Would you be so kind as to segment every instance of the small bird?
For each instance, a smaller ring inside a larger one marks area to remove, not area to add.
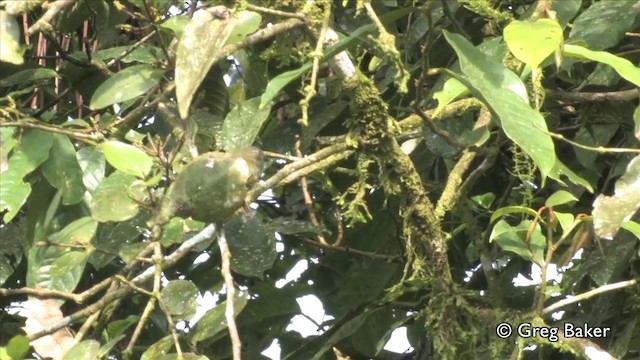
[[[259,180],[264,156],[260,149],[250,147],[233,153],[211,152],[200,155],[187,164],[177,177],[171,194],[161,210],[161,219],[167,221],[175,215],[185,218],[190,217],[194,220],[210,223],[222,223],[229,219],[235,212],[245,204],[245,198],[250,188]]]

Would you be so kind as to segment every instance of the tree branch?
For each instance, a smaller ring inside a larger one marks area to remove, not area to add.
[[[568,297],[553,304],[543,309],[541,312],[542,315],[546,315],[551,313],[565,306],[576,303],[607,292],[637,285],[640,280],[640,278],[630,280],[604,285],[573,297]]]

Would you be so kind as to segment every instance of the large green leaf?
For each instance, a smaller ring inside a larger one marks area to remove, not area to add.
[[[85,191],[85,187],[83,183],[83,176],[81,168],[76,157],[76,152],[74,146],[66,135],[58,134],[53,134],[54,139],[49,158],[45,162],[42,167],[43,174],[52,186],[62,191],[63,204],[68,205],[74,204],[81,201]]]
[[[128,144],[117,141],[108,141],[100,145],[108,163],[121,172],[143,178],[149,173],[153,164],[152,158],[143,151],[136,147]]]
[[[161,356],[167,353],[167,351],[173,347],[174,343],[174,339],[172,335],[167,335],[154,343],[145,350],[140,359],[143,360],[156,360]]]
[[[8,210],[3,217],[5,223],[10,222],[18,212],[28,197],[31,191],[31,185],[23,181],[24,177],[35,169],[49,157],[49,150],[53,143],[53,137],[51,133],[37,130],[32,130],[24,134],[22,138],[17,144],[8,162],[8,168],[2,175],[2,181],[0,181],[0,211]]]
[[[547,127],[544,117],[537,111],[531,108],[526,98],[526,89],[519,77],[501,64],[480,52],[462,36],[444,30],[444,35],[456,52],[459,58],[462,72],[467,76],[458,80],[467,81],[475,96],[484,101],[498,116],[500,124],[506,135],[523,149],[534,161],[540,170],[543,178],[549,175],[556,162],[556,158],[553,141],[547,131]]]
[[[24,60],[22,56],[23,51],[20,45],[20,27],[15,18],[4,11],[0,11],[0,61],[20,65],[24,63]]]
[[[640,67],[636,67],[628,60],[603,51],[594,51],[581,46],[568,44],[564,46],[564,55],[569,58],[569,57],[581,59],[586,59],[603,63],[610,66],[625,79],[639,87],[640,85]]]
[[[27,286],[33,287],[37,284],[44,288],[68,292],[73,292],[84,272],[84,266],[88,255],[85,251],[71,251],[69,247],[89,247],[90,242],[97,228],[97,223],[89,217],[83,217],[69,224],[59,232],[50,236],[49,241],[53,244],[48,246],[34,246],[28,251]],[[72,261],[69,265],[65,264],[66,260]],[[73,252],[75,255],[65,255]]]
[[[222,137],[221,142],[222,148],[228,152],[233,152],[252,145],[262,126],[269,116],[271,110],[270,106],[259,109],[259,104],[260,98],[256,97],[248,100],[241,104],[235,106],[226,117],[222,127]]]
[[[531,224],[531,220],[525,220],[516,226],[512,226],[504,220],[500,220],[494,227],[490,236],[490,241],[495,241],[503,250],[512,252],[527,260],[532,261],[541,266],[544,262],[544,252],[546,244],[545,238],[541,231],[540,225],[536,224],[534,230],[530,234],[530,239],[525,239],[530,230]]]
[[[190,343],[195,344],[205,340],[214,341],[224,335],[227,328],[225,312],[226,303],[223,302],[216,305],[216,307],[210,310],[197,322],[196,327],[189,333]],[[247,293],[244,293],[237,297],[234,302],[234,314],[237,315],[244,309],[248,301]]]
[[[124,53],[128,54],[118,61],[125,63],[129,63],[136,62],[148,64],[155,64],[166,60],[162,49],[158,47],[143,44],[132,51],[129,51],[132,46],[118,46],[98,51],[92,57],[103,61],[107,61],[122,55]]]
[[[87,216],[78,219],[69,224],[59,232],[50,236],[49,241],[54,244],[61,245],[71,245],[76,247],[79,246],[89,248],[92,239],[96,232],[98,223],[93,219],[91,217]]]
[[[628,220],[637,212],[640,207],[640,155],[634,158],[629,164],[625,173],[616,181],[615,194],[611,196],[599,195],[594,202],[593,206],[594,226],[597,235],[607,239],[612,239],[624,222]]]
[[[563,38],[562,29],[558,23],[550,19],[539,19],[535,22],[514,20],[504,29],[504,39],[509,47],[510,51],[521,61],[536,70],[545,59],[559,49]]]
[[[616,45],[625,37],[625,33],[632,30],[637,17],[640,12],[638,2],[633,0],[621,0],[617,1],[604,1],[592,2],[590,7],[583,12],[575,19],[568,39],[572,42],[580,40],[585,42],[588,48],[595,50],[602,50]]]
[[[116,221],[124,221],[132,218],[139,212],[139,206],[135,199],[141,199],[144,192],[144,186],[138,183],[134,183],[136,179],[131,175],[116,171],[101,182],[94,192],[90,205],[93,218],[101,222]]]
[[[7,344],[6,352],[9,357],[13,360],[20,359],[20,360],[25,358],[29,351],[30,346],[29,341],[27,337],[22,335],[12,337]]]
[[[172,280],[161,290],[161,297],[164,307],[164,311],[166,311],[176,320],[187,320],[194,316],[197,309],[197,298],[200,292],[193,282],[186,280]]]
[[[93,192],[97,187],[104,177],[105,173],[105,167],[106,163],[104,154],[96,149],[95,147],[84,147],[77,152],[76,154],[78,162],[83,173],[82,182],[89,192]]]
[[[225,232],[232,256],[231,266],[232,270],[243,275],[262,278],[264,272],[272,267],[277,255],[276,248],[276,240],[273,232],[269,232],[260,219],[256,216],[251,217],[239,216],[228,221],[225,225]]]
[[[165,71],[154,66],[144,64],[127,67],[120,71],[102,83],[95,91],[91,99],[90,105],[90,109],[95,110],[101,109],[114,104],[129,101],[147,93],[151,89],[158,85]]]
[[[437,117],[440,112],[446,108],[446,106],[456,99],[465,95],[469,94],[470,91],[465,84],[454,78],[448,78],[444,83],[441,90],[436,91],[432,95],[434,99],[438,100],[438,105],[434,112],[433,117]],[[507,51],[507,47],[500,37],[495,37],[484,41],[476,47],[478,50],[497,61],[501,61],[504,57]],[[454,70],[459,69],[459,61],[457,61],[452,68]],[[443,77],[447,76],[445,73]]]
[[[95,340],[85,340],[78,343],[71,348],[64,356],[61,360],[91,360],[96,359],[99,352],[100,347],[100,343]]]
[[[242,11],[235,15],[235,23],[231,32],[228,37],[225,45],[228,44],[240,42],[244,40],[246,36],[251,34],[258,30],[262,19],[261,15],[258,13],[250,11]]]
[[[12,75],[0,80],[0,87],[6,87],[18,85],[23,85],[28,84],[34,82],[39,82],[39,80],[49,79],[59,77],[56,71],[48,68],[38,67],[39,68],[26,69],[18,72]]]
[[[201,9],[195,12],[192,19],[185,27],[177,48],[175,72],[176,94],[180,116],[186,120],[195,93],[216,59],[215,55],[223,47],[237,22],[236,18],[219,19],[206,10]]]

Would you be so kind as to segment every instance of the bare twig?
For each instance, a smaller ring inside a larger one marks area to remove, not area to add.
[[[30,288],[26,288],[14,289],[0,288],[0,296],[7,297],[5,296],[10,296],[27,295],[36,297],[42,299],[54,298],[59,299],[70,300],[78,304],[82,303],[84,299],[80,295],[72,293],[64,292],[56,290],[38,289]]]
[[[306,15],[301,13],[295,13],[272,9],[259,6],[248,4],[246,9],[253,11],[275,16],[295,18],[299,19],[303,21],[307,21]]]
[[[369,258],[371,259],[382,260],[389,262],[402,262],[402,259],[400,255],[387,255],[364,251],[352,248],[345,246],[340,246],[332,245],[308,239],[300,239],[305,244],[319,248],[332,251],[348,253]]]
[[[218,243],[221,253],[221,271],[224,278],[226,290],[226,299],[225,316],[232,345],[233,360],[241,360],[241,347],[242,345],[235,320],[235,310],[234,306],[235,298],[235,286],[230,266],[231,260],[231,253],[226,238],[223,227],[221,225],[218,231]]]
[[[309,105],[316,93],[317,77],[320,66],[320,62],[323,57],[323,48],[327,43],[325,39],[331,18],[331,1],[324,1],[324,8],[325,6],[323,17],[322,27],[318,36],[316,47],[312,53],[313,61],[310,82],[304,89],[305,96],[299,103],[302,115],[299,123],[303,126],[308,126],[308,113]]]
[[[608,148],[600,146],[594,147],[589,146],[578,143],[568,139],[563,135],[547,131],[543,129],[539,129],[542,131],[552,137],[568,143],[574,146],[585,150],[592,151],[599,153],[640,153],[640,149],[628,148]]]
[[[308,182],[306,177],[302,176],[300,179],[300,183],[306,208],[309,215],[309,219],[314,226],[320,226],[320,223],[313,208],[313,200],[308,190]],[[295,143],[296,155],[300,158],[304,157],[300,149],[300,144],[301,142],[299,138]],[[317,237],[319,242],[323,244],[327,244],[326,240],[322,234],[318,234]]]
[[[573,304],[607,292],[637,285],[640,281],[640,278],[609,284],[604,285],[597,288],[575,296],[566,298],[544,308],[541,312],[542,315],[546,315],[552,313],[565,306]]]

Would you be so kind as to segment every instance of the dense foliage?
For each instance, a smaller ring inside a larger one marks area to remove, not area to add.
[[[262,359],[262,352],[277,341],[282,359],[528,359],[551,358],[631,359],[640,356],[640,226],[636,212],[640,206],[640,32],[639,0],[314,0],[197,1],[142,0],[0,1],[0,240],[0,358],[51,357],[57,359]],[[317,335],[305,338],[288,326],[302,312],[297,300],[309,294],[319,298],[327,315],[317,326]],[[404,327],[411,347],[403,355],[383,349],[394,330]],[[531,336],[515,333],[515,326],[527,323],[545,330]],[[565,326],[611,328],[606,333],[578,333]],[[514,327],[508,340],[499,337],[503,321]]]

